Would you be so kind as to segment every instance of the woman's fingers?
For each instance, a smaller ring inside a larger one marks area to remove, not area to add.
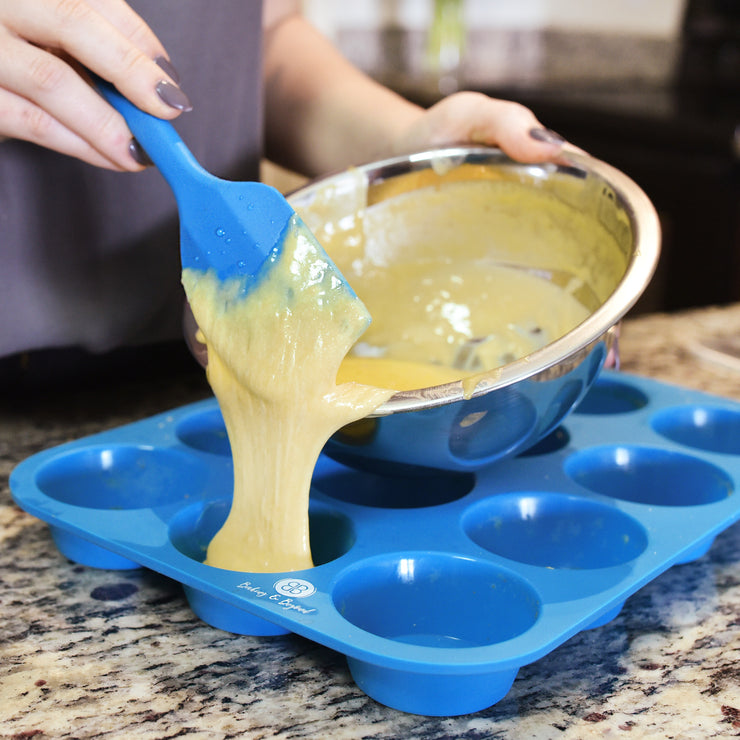
[[[87,68],[112,83],[137,106],[158,117],[170,119],[191,108],[190,102],[177,83],[177,75],[161,43],[140,17],[121,0],[0,0],[0,88],[27,102],[23,106],[18,100],[4,116],[0,134],[26,139],[95,163],[104,161],[116,168],[134,170],[141,166],[129,153],[131,135],[123,119],[91,88],[82,69]],[[32,123],[31,128],[23,128],[24,121]]]
[[[530,109],[517,103],[491,98],[481,93],[461,92],[445,98],[426,111],[398,145],[399,149],[462,143],[485,144],[499,147],[515,160],[535,162],[545,161],[555,158],[566,143],[560,136],[542,126]]]
[[[140,169],[133,160],[122,165],[107,158],[81,137],[65,126],[47,112],[24,98],[0,88],[0,132],[3,137],[21,139],[67,155],[75,157],[90,164],[108,169]]]
[[[82,78],[70,65],[57,56],[17,38],[9,36],[0,40],[0,85],[9,108],[3,110],[1,131],[4,135],[18,138],[95,163],[99,159],[105,160],[115,169],[140,169],[127,151],[131,135],[124,121]]]
[[[529,108],[514,102],[494,99],[485,96],[472,102],[472,118],[477,122],[472,126],[470,140],[476,143],[492,144],[500,147],[512,158],[520,161],[535,162],[545,161],[551,159],[559,154],[566,142],[561,136],[543,126]]]
[[[48,50],[62,52],[113,84],[135,104],[150,113],[167,118],[176,116],[178,111],[156,94],[156,86],[164,77],[162,68],[156,64],[155,59],[167,56],[164,48],[141,18],[135,14],[123,0],[24,0],[22,4],[15,0],[0,0],[0,18],[4,18],[6,28],[20,38]]]

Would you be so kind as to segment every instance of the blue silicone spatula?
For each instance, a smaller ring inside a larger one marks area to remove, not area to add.
[[[264,265],[277,257],[286,234],[297,215],[285,198],[273,187],[257,182],[236,182],[224,180],[209,173],[200,165],[171,124],[139,109],[103,80],[95,79],[96,85],[100,93],[125,119],[132,133],[165,178],[174,193],[179,212],[182,267],[205,271],[212,268],[223,282],[232,278],[244,279],[247,290]],[[327,254],[325,269],[335,271],[338,279],[352,290]],[[299,222],[303,235],[310,237],[323,256],[323,250],[305,225]]]

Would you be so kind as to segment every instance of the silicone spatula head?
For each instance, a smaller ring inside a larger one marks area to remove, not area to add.
[[[182,267],[205,271],[212,269],[221,280],[242,279],[247,287],[279,252],[286,233],[299,219],[287,201],[276,189],[258,182],[234,182],[221,179],[207,172],[197,161],[171,124],[139,109],[104,81],[95,80],[100,93],[125,119],[132,133],[165,178],[173,191],[177,202],[180,222],[181,254]],[[346,284],[346,280],[327,255],[326,260],[329,269],[336,271],[336,277]],[[310,231],[300,223],[305,236],[309,236],[324,254]]]

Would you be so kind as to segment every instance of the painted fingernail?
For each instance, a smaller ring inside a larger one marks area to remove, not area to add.
[[[176,85],[166,80],[161,80],[157,84],[155,89],[160,99],[167,105],[178,110],[185,112],[191,111],[193,107],[187,95]]]
[[[162,55],[158,55],[153,61],[176,83],[179,84],[180,80],[179,74],[174,66],[169,59]]]
[[[566,143],[566,140],[558,134],[550,129],[542,128],[534,128],[529,131],[529,136],[539,142],[557,146],[561,146]]]
[[[154,164],[136,139],[131,139],[128,149],[131,157],[139,164],[143,166],[151,166]]]

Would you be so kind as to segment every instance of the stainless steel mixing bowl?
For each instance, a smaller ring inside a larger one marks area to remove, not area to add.
[[[474,386],[460,382],[396,393],[371,416],[341,429],[327,444],[325,452],[339,461],[374,471],[425,468],[471,471],[502,458],[524,452],[551,433],[584,396],[600,372],[613,339],[613,329],[646,288],[655,269],[660,249],[660,224],[649,198],[631,179],[613,167],[578,152],[564,154],[558,163],[526,164],[514,162],[497,149],[474,147],[450,147],[372,163],[312,182],[289,196],[289,200],[336,260],[329,245],[339,237],[357,242],[358,228],[374,243],[387,238],[395,244],[386,253],[402,248],[406,233],[423,228],[426,234],[446,233],[463,219],[479,224],[474,236],[493,258],[554,274],[577,275],[584,283],[590,315],[570,332],[525,357],[479,375]],[[503,233],[495,218],[498,188],[529,190],[539,198],[556,199],[564,216],[558,223],[538,218],[536,207],[524,206],[516,219],[516,233]],[[438,197],[433,206],[425,206],[424,193],[440,192],[440,186],[461,181],[476,181],[484,188],[494,184],[485,207]],[[569,238],[570,221],[592,220],[600,239]],[[418,194],[416,210],[394,208],[393,204],[410,193]]]

